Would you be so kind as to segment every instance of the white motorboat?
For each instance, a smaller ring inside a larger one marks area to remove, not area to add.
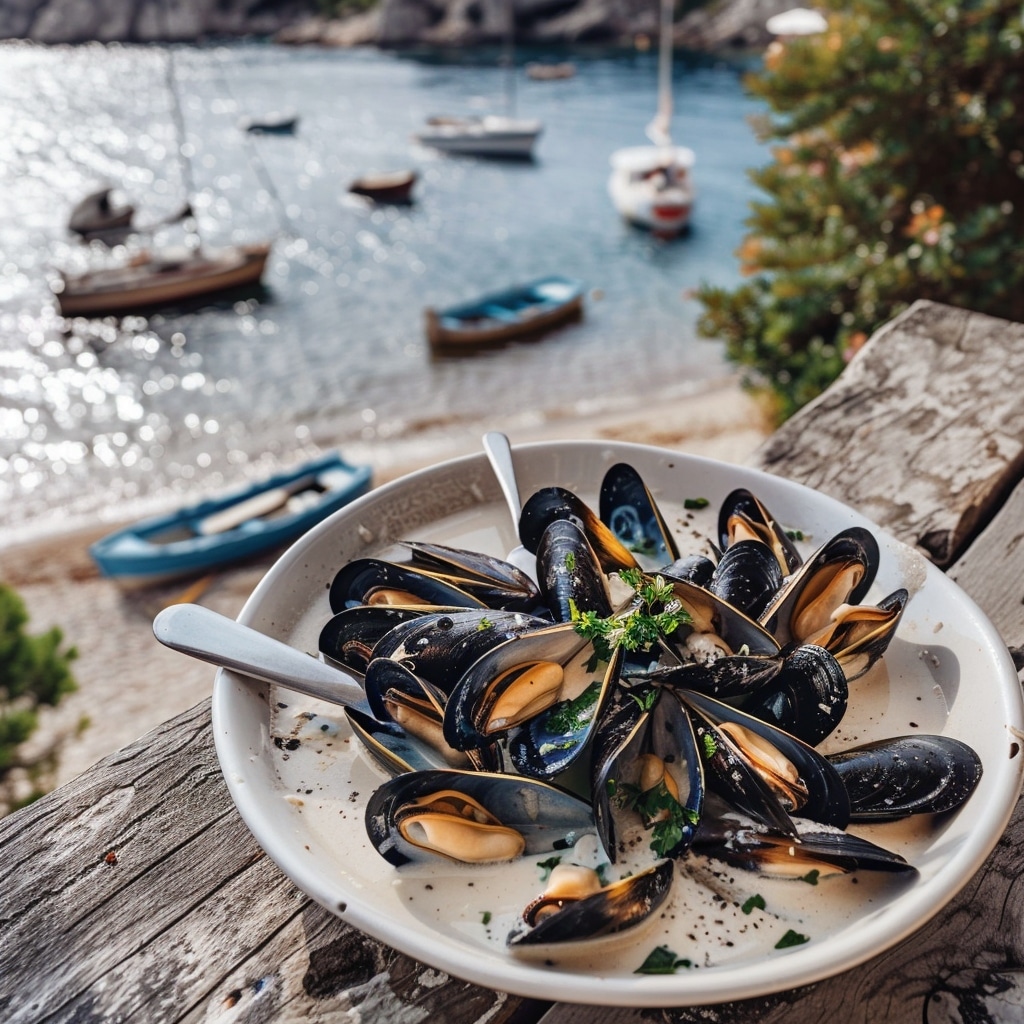
[[[424,128],[413,137],[421,144],[448,153],[494,157],[526,159],[532,157],[534,145],[544,127],[539,120],[520,119],[499,115],[480,116],[452,117],[443,116],[429,118]]]
[[[661,0],[661,15],[659,53],[659,98],[657,114],[646,130],[652,145],[627,147],[614,152],[611,157],[612,170],[608,184],[609,193],[616,209],[628,221],[663,237],[677,236],[688,226],[694,195],[691,172],[696,156],[690,148],[673,144],[670,129],[673,106],[672,100],[673,0]]]

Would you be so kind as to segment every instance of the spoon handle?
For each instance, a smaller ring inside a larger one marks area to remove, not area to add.
[[[185,603],[169,606],[158,613],[153,622],[154,636],[165,646],[198,659],[265,681],[280,684],[298,692],[336,704],[368,711],[364,693],[345,673],[301,651],[203,606]]]
[[[506,435],[497,431],[491,431],[484,434],[482,440],[483,446],[507,503],[512,517],[514,529],[518,537],[521,504],[515,474],[510,443]]]

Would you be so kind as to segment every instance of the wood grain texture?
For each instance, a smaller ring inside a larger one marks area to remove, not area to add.
[[[1024,393],[1018,380],[1024,364],[1024,325],[922,300],[874,334],[834,385],[780,428],[754,455],[758,467],[799,480],[850,504],[906,542],[917,547],[943,568],[951,564],[1020,478],[1024,467]]]
[[[223,782],[212,739],[209,701],[205,701],[35,804],[0,821],[0,1017],[7,1024],[48,1021],[103,1022],[134,1019],[147,1022],[313,1020],[510,1022],[534,1020],[545,1008],[452,979],[358,933],[298,891],[261,850],[240,819]]]

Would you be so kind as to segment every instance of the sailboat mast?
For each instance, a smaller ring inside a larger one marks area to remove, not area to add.
[[[516,91],[514,51],[514,41],[515,21],[514,0],[506,0],[505,7],[505,19],[504,50],[501,62],[505,65],[505,88],[506,116],[515,117],[516,99]]]
[[[658,108],[656,116],[647,129],[648,135],[656,145],[671,146],[671,120],[673,111],[672,88],[674,0],[660,0],[659,52],[658,77]]]

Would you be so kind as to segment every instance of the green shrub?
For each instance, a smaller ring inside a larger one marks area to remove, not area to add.
[[[42,705],[55,706],[63,696],[77,688],[69,666],[78,654],[73,647],[61,650],[63,639],[62,631],[56,627],[38,636],[27,635],[24,631],[28,616],[24,603],[11,587],[0,584],[0,805],[14,806],[42,796],[38,781],[40,771],[54,753],[49,749],[37,761],[29,762],[20,757],[19,748],[32,734],[38,725],[38,708]],[[29,780],[30,790],[16,798],[15,772]]]
[[[763,68],[747,77],[750,90],[767,102],[770,111],[756,125],[763,140],[779,140],[771,163],[751,175],[767,198],[753,202],[738,257],[748,281],[735,288],[701,287],[700,334],[724,340],[728,357],[743,368],[746,383],[773,393],[781,420],[829,386],[851,354],[873,331],[921,297],[1014,320],[1024,320],[1024,262],[1019,255],[1024,226],[1024,10],[1018,0],[941,0],[824,0],[830,27],[819,35],[775,41],[766,52]]]

